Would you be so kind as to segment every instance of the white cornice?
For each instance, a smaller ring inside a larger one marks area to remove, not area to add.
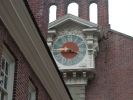
[[[70,98],[63,84],[51,59],[46,48],[43,43],[36,28],[33,23],[32,19],[31,19],[29,14],[23,2],[23,0],[0,0],[0,17],[4,23],[8,30],[10,34],[17,44],[24,55],[34,71],[41,81],[43,85],[46,89],[52,100],[70,100]]]
[[[68,14],[64,16],[59,19],[56,20],[48,24],[50,25],[48,26],[49,28],[50,29],[58,26],[61,25],[61,24],[66,22],[70,20],[71,21],[75,22],[88,27],[97,27],[97,24],[95,24],[86,20],[80,18],[76,16],[69,14]]]

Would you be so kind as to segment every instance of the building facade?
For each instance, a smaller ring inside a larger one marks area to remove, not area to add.
[[[65,20],[64,16],[67,16],[67,8],[70,3],[74,2],[79,5],[79,16],[73,18],[69,16],[68,20],[75,23],[75,18],[77,18],[76,22],[76,26],[78,21],[78,25],[91,27],[91,25],[97,29],[99,34],[98,39],[98,50],[97,55],[94,59],[95,66],[93,71],[88,71],[94,75],[92,79],[87,82],[84,93],[85,97],[83,100],[132,100],[133,88],[132,89],[133,83],[133,46],[133,38],[122,33],[116,31],[110,28],[108,10],[108,0],[29,0],[19,1],[9,0],[11,1],[2,0],[0,3],[0,57],[1,61],[0,66],[0,100],[70,100],[72,99],[63,81],[62,75],[65,76],[65,73],[60,74],[55,61],[52,56],[46,42],[49,36],[48,30],[55,28],[58,24],[54,23],[54,28],[53,26],[49,28],[49,9],[51,5],[57,5],[57,20],[54,22],[58,22],[63,18],[63,26]],[[89,12],[89,7],[92,3],[96,3],[98,11],[98,23],[94,25],[90,23]]]
[[[132,94],[133,89],[131,88],[133,84],[131,77],[133,76],[132,72],[132,68],[133,60],[132,62],[133,54],[133,44],[132,37],[126,35],[116,31],[110,28],[108,10],[108,0],[47,0],[46,2],[42,2],[41,0],[37,2],[35,1],[29,0],[31,9],[32,9],[36,19],[37,19],[38,23],[42,25],[40,22],[43,22],[42,18],[38,18],[38,13],[36,12],[42,11],[42,17],[44,13],[46,15],[47,15],[46,19],[47,18],[46,22],[48,23],[48,11],[51,5],[55,5],[57,8],[56,16],[57,14],[57,20],[61,18],[67,14],[67,8],[70,3],[74,2],[78,4],[79,6],[79,17],[86,20],[90,21],[89,11],[89,7],[92,3],[96,3],[97,4],[98,14],[98,27],[100,30],[100,38],[98,42],[99,44],[99,51],[97,56],[95,59],[95,68],[96,72],[94,80],[88,83],[86,91],[86,100],[100,100],[98,99],[107,100],[123,100],[127,99],[128,100],[132,100]],[[44,5],[48,7],[44,11],[43,9]],[[34,10],[36,8],[39,10]],[[35,3],[35,5],[31,4]],[[41,5],[39,6],[36,5]]]

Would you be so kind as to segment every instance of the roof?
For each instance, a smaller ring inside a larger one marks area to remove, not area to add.
[[[130,39],[133,39],[133,37],[128,35],[115,30],[111,29],[109,31],[120,35]]]

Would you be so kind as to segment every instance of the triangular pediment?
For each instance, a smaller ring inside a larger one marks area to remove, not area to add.
[[[66,15],[50,23],[49,24],[48,29],[55,28],[60,26],[66,23],[70,23],[69,22],[78,24],[82,26],[88,27],[92,28],[90,27],[97,27],[97,24],[95,24],[91,22],[90,22],[87,20],[85,20],[79,17],[69,14]]]

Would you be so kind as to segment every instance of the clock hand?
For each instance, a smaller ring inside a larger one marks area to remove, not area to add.
[[[64,48],[54,49],[52,50],[56,51],[67,52],[69,51],[69,48],[65,47]]]
[[[73,49],[66,47],[62,47],[64,48],[54,49],[52,50],[56,51],[65,52],[69,52],[78,54],[78,52],[73,50]]]
[[[76,53],[77,54],[79,52],[72,50],[74,49],[68,48],[68,52]]]
[[[71,50],[73,51],[71,52],[78,54],[78,51]]]

